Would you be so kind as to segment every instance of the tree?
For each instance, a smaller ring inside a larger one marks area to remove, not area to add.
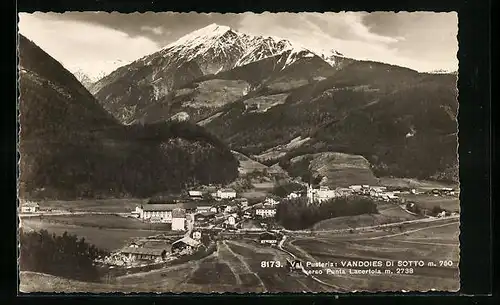
[[[51,274],[64,277],[87,281],[95,281],[99,280],[99,273],[93,263],[95,259],[108,253],[86,242],[84,238],[78,239],[76,235],[71,235],[66,232],[59,236],[54,234],[50,235],[45,229],[38,232],[20,232],[20,252],[19,265],[21,270],[31,271]]]
[[[284,199],[278,204],[276,216],[277,221],[286,228],[291,230],[308,228],[321,220],[343,216],[351,216],[365,214],[373,214],[378,213],[375,202],[372,199],[364,197],[342,197],[336,198],[317,204],[308,205],[306,197],[291,199]]]

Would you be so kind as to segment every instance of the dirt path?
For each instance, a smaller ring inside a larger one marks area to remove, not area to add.
[[[304,275],[325,286],[336,289],[338,291],[346,290],[346,288],[341,286],[331,284],[323,281],[312,275],[308,274],[304,267],[301,264],[301,270]],[[288,244],[293,247],[299,252],[306,257],[312,262],[316,262],[317,260],[305,251],[291,242]],[[279,249],[290,255],[294,260],[297,259],[297,256],[291,252],[283,248],[283,244],[284,244],[287,238],[285,235],[278,245]],[[301,281],[299,281],[301,284],[305,286]]]
[[[246,273],[254,274],[255,276],[258,280],[260,285],[263,289],[264,292],[267,292],[268,290],[262,280],[257,273],[253,272],[251,268],[246,261],[242,256],[234,252],[226,243],[228,241],[223,241],[224,244],[232,255],[240,261],[245,271],[249,271]],[[229,243],[232,243],[237,244],[232,241],[229,241]]]
[[[412,233],[430,229],[447,226],[452,225],[459,223],[460,222],[450,222],[448,223],[420,228],[406,231],[398,233],[385,235],[367,238],[365,240],[374,240],[378,239],[387,238],[404,235]],[[358,240],[362,240],[364,239],[356,239]]]
[[[417,244],[430,245],[443,246],[458,247],[458,244],[456,243],[441,243],[427,242],[408,240],[395,240],[393,241],[400,243],[398,242],[406,243]]]

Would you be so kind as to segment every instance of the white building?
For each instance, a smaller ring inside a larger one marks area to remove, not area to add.
[[[186,236],[172,243],[172,252],[183,251],[181,250],[187,249],[191,251],[196,249],[202,245],[199,241],[192,238],[188,236]]]
[[[288,199],[295,199],[300,197],[300,195],[294,192],[291,193],[285,197]]]
[[[322,187],[319,189],[314,189],[309,185],[307,189],[307,195],[308,203],[319,203],[341,196],[336,190],[330,190],[330,189],[326,187]]]
[[[233,199],[237,197],[236,191],[232,189],[219,189],[215,194],[215,198],[220,200],[223,199]]]
[[[241,206],[242,207],[247,207],[248,205],[248,199],[244,198],[239,198],[235,200],[236,204]]]
[[[39,206],[36,202],[28,201],[21,205],[21,212],[24,213],[34,213],[38,211],[39,207]]]
[[[172,211],[172,230],[177,231],[184,231],[186,227],[186,213],[184,209],[180,208],[177,208]]]
[[[274,198],[267,197],[264,202],[264,205],[269,206],[275,206],[279,204],[279,201],[274,199]]]
[[[357,192],[361,191],[362,187],[361,185],[352,185],[348,187],[350,188],[348,189],[350,189],[355,192]]]
[[[232,226],[234,226],[236,223],[236,217],[234,216],[229,216],[227,220],[227,223]]]
[[[194,231],[192,234],[192,238],[196,240],[200,240],[201,239],[201,235],[202,235],[200,231]]]
[[[146,205],[137,206],[133,214],[138,214],[138,218],[144,221],[158,222],[163,223],[172,223],[172,211],[175,207],[175,205],[169,204],[144,204]]]
[[[353,192],[354,191],[349,188],[337,188],[336,190],[339,196],[348,196],[352,195]]]
[[[229,205],[227,205],[223,211],[225,213],[230,213],[235,211],[239,208],[237,206]]]
[[[217,207],[211,207],[209,210],[209,212],[217,213],[218,211]]]
[[[212,206],[208,206],[209,205],[205,206],[197,206],[196,208],[196,212],[199,213],[207,212],[211,210],[212,208]]]
[[[276,209],[274,208],[267,207],[263,207],[261,208],[257,208],[256,211],[256,215],[260,216],[264,218],[270,218],[275,216],[276,214]]]
[[[381,193],[386,191],[387,189],[386,187],[382,186],[372,186],[371,188],[374,192]]]
[[[199,200],[203,199],[203,193],[200,191],[190,190],[192,191],[188,191],[189,197],[192,199]]]

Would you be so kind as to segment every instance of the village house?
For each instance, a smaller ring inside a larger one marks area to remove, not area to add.
[[[209,210],[209,212],[216,213],[218,213],[218,211],[217,207],[212,206]]]
[[[202,200],[203,198],[203,193],[201,191],[191,190],[189,191],[188,192],[189,198],[193,200]]]
[[[276,214],[276,208],[268,207],[260,207],[255,210],[255,214],[263,218],[271,218],[275,216]]]
[[[186,213],[185,209],[181,208],[177,208],[172,211],[172,230],[177,231],[181,231],[185,230],[186,226]]]
[[[163,223],[172,223],[172,210],[177,206],[173,204],[145,204],[136,207],[135,211],[131,213],[138,215],[138,218],[144,221],[156,222]]]
[[[154,249],[138,247],[126,247],[120,251],[120,255],[121,254],[127,257],[129,261],[143,260],[152,261],[160,261],[165,260],[167,255],[170,251],[170,249],[163,248],[159,249]]]
[[[228,224],[232,226],[234,226],[236,223],[236,217],[232,216],[229,216],[228,219]]]
[[[248,205],[248,199],[244,198],[238,198],[234,200],[236,204],[242,207],[247,207]]]
[[[201,235],[203,234],[199,231],[194,231],[192,234],[192,238],[196,240],[201,240]]]
[[[196,213],[201,213],[210,211],[212,208],[212,206],[208,205],[200,205],[196,207]]]
[[[229,204],[229,205],[226,206],[223,211],[225,213],[230,213],[234,212],[238,210],[238,207],[234,205]]]
[[[195,214],[195,220],[198,221],[207,221],[212,219],[215,218],[215,213],[210,211],[204,211],[206,212],[202,212]]]
[[[360,185],[352,185],[348,187],[350,188],[348,189],[350,189],[354,192],[360,192],[362,188],[362,186]]]
[[[264,205],[267,206],[275,206],[279,204],[279,201],[273,198],[269,197],[267,197],[264,202]]]
[[[287,199],[295,199],[300,197],[300,195],[298,193],[294,192],[291,193],[286,196]]]
[[[237,197],[236,191],[228,188],[229,189],[219,189],[214,195],[215,199],[219,200],[228,199],[233,199]]]
[[[345,197],[349,196],[353,194],[353,191],[349,188],[337,188],[336,191],[338,195],[338,196]]]
[[[39,205],[35,202],[31,201],[27,201],[21,205],[21,212],[24,213],[34,213],[38,211],[39,207]]]
[[[193,251],[199,248],[202,244],[198,241],[190,237],[186,236],[172,243],[172,252],[176,253],[177,252],[185,250],[192,251]]]
[[[268,232],[265,232],[259,235],[259,240],[261,244],[264,244],[275,245],[278,243],[278,239],[279,239],[276,235]]]
[[[238,215],[234,214],[230,216],[229,216],[226,221],[226,223],[230,226],[234,227],[236,224],[237,216]]]

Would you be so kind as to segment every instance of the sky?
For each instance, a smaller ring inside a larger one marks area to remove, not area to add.
[[[304,46],[312,50],[333,49],[351,58],[378,61],[411,68],[423,72],[437,70],[458,70],[457,50],[458,18],[456,13],[412,12],[377,12],[373,13],[359,12],[324,13],[265,13],[261,14],[247,13],[240,14],[159,13],[137,13],[129,14],[97,12],[37,13],[19,13],[19,32],[34,42],[73,73],[79,71],[93,78],[107,74],[121,66],[158,50],[188,33],[212,23],[229,26],[235,31],[255,35],[276,36]]]

